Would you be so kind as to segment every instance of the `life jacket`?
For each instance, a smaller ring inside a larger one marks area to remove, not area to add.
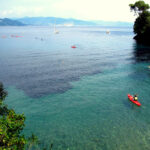
[[[137,102],[138,98],[139,97],[134,97],[134,101],[135,99]]]

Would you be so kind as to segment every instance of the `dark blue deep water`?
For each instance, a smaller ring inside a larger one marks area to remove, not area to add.
[[[29,136],[32,132],[39,137],[41,144],[39,148],[48,146],[52,142],[54,150],[142,150],[150,150],[150,92],[150,49],[141,45],[137,45],[133,39],[134,35],[131,28],[121,28],[95,27],[75,26],[73,27],[57,27],[59,34],[54,34],[52,27],[0,27],[0,81],[2,81],[9,93],[6,102],[10,108],[14,108],[18,113],[25,113],[26,117],[26,126],[24,130],[25,135]],[[142,106],[138,107],[131,103],[127,98],[128,93],[134,94],[137,93]],[[72,45],[77,45],[75,49],[71,48]],[[105,33],[109,30],[110,34]]]

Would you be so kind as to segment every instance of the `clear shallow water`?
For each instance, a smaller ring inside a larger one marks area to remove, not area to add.
[[[0,39],[1,46],[0,55],[0,79],[7,87],[9,95],[6,101],[9,106],[15,108],[16,111],[20,113],[24,112],[26,116],[26,126],[24,132],[27,136],[32,132],[36,134],[42,142],[41,146],[46,146],[50,143],[54,142],[54,149],[66,150],[68,148],[71,150],[117,150],[129,150],[134,149],[139,150],[143,149],[148,150],[150,146],[150,121],[149,117],[150,113],[149,104],[150,90],[150,70],[147,69],[150,64],[150,60],[149,49],[141,46],[136,45],[132,39],[133,35],[131,28],[109,28],[111,34],[106,34],[107,28],[97,27],[72,27],[74,28],[59,27],[60,34],[56,35],[53,34],[53,29],[46,27],[24,27],[18,28],[6,27],[0,29],[0,36],[6,35],[8,37]],[[128,101],[127,97],[127,93],[138,93],[142,106],[141,108],[137,107]],[[19,38],[10,37],[14,34],[24,36]],[[78,47],[75,49],[70,49],[74,43]]]

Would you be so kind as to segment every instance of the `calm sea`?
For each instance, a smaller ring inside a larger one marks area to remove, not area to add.
[[[9,94],[5,102],[7,103],[10,108],[14,108],[19,113],[25,113],[26,119],[24,133],[27,137],[33,133],[38,136],[41,143],[39,148],[47,147],[53,142],[53,150],[143,150],[150,150],[150,70],[148,67],[150,64],[150,49],[141,45],[137,45],[133,39],[133,33],[132,28],[110,27],[88,27],[75,26],[71,27],[56,27],[60,34],[54,34],[53,27],[0,27],[0,81],[2,81]],[[130,102],[127,97],[128,93],[133,94],[137,93],[142,106],[138,107]],[[71,48],[74,44],[76,48]],[[105,33],[110,30],[109,34]]]

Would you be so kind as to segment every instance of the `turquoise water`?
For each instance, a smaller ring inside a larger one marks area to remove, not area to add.
[[[149,150],[150,144],[150,104],[149,100],[150,94],[150,71],[148,68],[150,61],[149,49],[138,45],[132,40],[133,34],[131,28],[109,28],[111,35],[106,35],[107,27],[79,27],[67,28],[59,27],[60,34],[56,35],[47,27],[31,27],[25,27],[16,29],[10,27],[1,29],[1,34],[7,34],[8,38],[4,39],[0,39],[1,45],[0,66],[2,70],[0,73],[0,78],[6,86],[9,94],[6,100],[7,105],[13,108],[20,113],[25,113],[26,119],[24,133],[29,136],[32,132],[38,136],[41,142],[40,147],[47,147],[50,143],[54,144],[54,149],[59,150],[132,150]],[[143,106],[138,107],[130,102],[127,98],[128,93],[134,94],[139,93],[139,100]],[[23,35],[23,37],[18,39],[10,38],[10,33]],[[70,49],[71,44],[77,45],[77,49]],[[42,35],[44,40],[38,38]],[[10,45],[7,44],[9,41]]]

